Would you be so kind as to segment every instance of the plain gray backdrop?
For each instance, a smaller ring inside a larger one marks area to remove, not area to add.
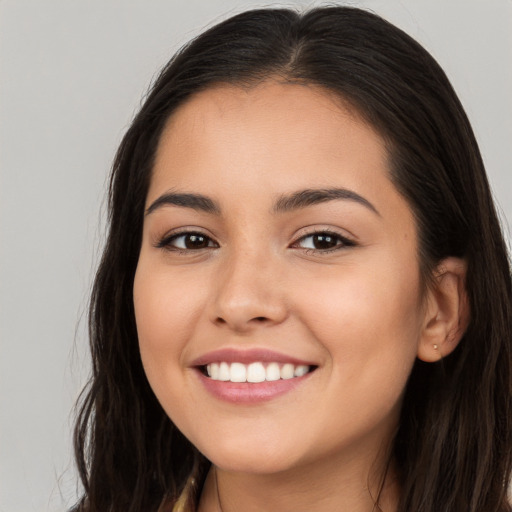
[[[103,238],[105,182],[113,154],[150,81],[175,50],[207,26],[246,8],[270,5],[262,2],[235,0],[0,0],[0,410],[0,512],[62,511],[75,502],[78,490],[71,452],[72,406],[88,374],[84,312]],[[503,217],[512,221],[512,0],[363,0],[346,2],[374,10],[407,31],[437,58],[458,92],[472,122]],[[320,2],[293,2],[279,5],[309,7]]]

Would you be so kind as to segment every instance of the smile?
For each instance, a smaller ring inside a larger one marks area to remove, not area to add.
[[[260,362],[255,362],[248,364],[244,364],[240,362],[221,362],[206,365],[206,373],[210,379],[217,381],[240,383],[246,382],[251,383],[269,382],[281,380],[286,380],[304,376],[312,369],[309,365],[295,365],[290,363],[282,364],[275,362],[266,363]]]
[[[317,370],[319,366],[315,361],[300,359],[291,355],[261,348],[243,349],[225,348],[205,354],[191,362],[190,366],[204,388],[217,399],[235,404],[256,404],[275,399],[296,389],[303,386]]]

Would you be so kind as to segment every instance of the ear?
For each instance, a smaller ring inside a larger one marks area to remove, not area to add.
[[[438,266],[434,274],[433,283],[427,292],[424,318],[421,335],[418,347],[418,358],[426,362],[435,362],[450,354],[458,345],[468,325],[470,314],[465,282],[467,266],[465,261],[459,258],[449,257],[442,261]]]

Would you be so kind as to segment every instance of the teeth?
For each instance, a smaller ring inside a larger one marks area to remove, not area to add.
[[[300,377],[304,375],[309,372],[309,367],[304,365],[300,365],[300,366],[295,367],[294,372],[294,376],[296,377]]]
[[[240,363],[232,363],[230,369],[230,381],[239,383],[246,382],[247,378],[247,368],[244,364]]]
[[[256,362],[257,363],[252,363],[248,366],[247,371],[247,382],[258,383],[256,382],[261,382],[265,381],[266,377],[266,372],[264,367],[262,363]]]
[[[297,377],[301,377],[309,372],[310,367],[306,365],[295,365],[288,363],[281,366],[276,362],[272,362],[266,365],[260,362],[256,362],[246,365],[236,362],[230,364],[226,362],[208,364],[206,368],[208,376],[213,380],[224,381],[229,381],[239,383],[245,382],[254,383],[269,381],[285,380]]]
[[[219,364],[215,363],[213,363],[210,368],[211,378],[215,380],[219,380]]]
[[[275,381],[280,379],[280,369],[278,363],[273,362],[268,365],[266,369],[266,380],[269,381]]]
[[[220,363],[219,374],[219,380],[224,381],[229,381],[230,379],[230,369],[229,365],[225,362],[221,362],[223,363]]]
[[[280,372],[281,379],[290,379],[294,377],[294,365],[290,364],[284,364]]]

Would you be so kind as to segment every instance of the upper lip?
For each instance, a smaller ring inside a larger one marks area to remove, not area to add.
[[[209,352],[192,361],[191,366],[197,367],[216,362],[225,362],[229,363],[236,362],[247,364],[255,362],[275,362],[285,364],[287,363],[297,365],[307,365],[312,366],[314,363],[281,353],[266,349],[246,349],[244,350],[232,348],[225,348]]]

